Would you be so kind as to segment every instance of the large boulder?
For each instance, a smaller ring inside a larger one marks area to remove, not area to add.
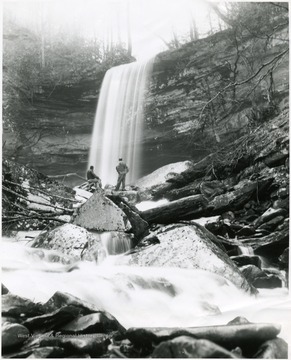
[[[19,324],[10,324],[8,323],[3,325],[2,330],[2,349],[6,350],[8,348],[16,348],[22,345],[22,343],[28,339],[30,335],[30,333],[28,329],[24,326]]]
[[[277,359],[288,359],[288,345],[285,340],[284,340],[280,338],[274,338],[276,339],[269,340],[263,343],[260,347],[258,351],[254,356],[254,358],[258,358]]]
[[[282,285],[282,281],[278,276],[271,274],[270,275],[258,268],[257,266],[253,265],[245,265],[240,268],[240,269],[244,275],[248,280],[251,284],[257,288],[272,288],[281,287]]]
[[[60,226],[53,230],[43,233],[36,237],[33,243],[32,242],[32,247],[38,248],[51,249],[56,250],[70,257],[72,261],[77,261],[84,257],[88,260],[95,260],[95,254],[91,253],[84,254],[85,249],[88,243],[96,243],[96,237],[85,229],[79,226],[71,224],[66,224],[61,226]]]
[[[166,165],[160,168],[148,175],[141,178],[136,182],[136,186],[140,187],[141,188],[152,188],[157,187],[161,185],[164,185],[167,180],[169,180],[174,177],[188,169],[191,165],[191,161],[186,161],[182,162],[179,162]]]
[[[74,224],[85,228],[89,230],[102,231],[126,231],[130,230],[131,226],[125,213],[116,205],[109,199],[105,195],[104,191],[101,189],[97,189],[87,202],[77,209],[77,213],[73,221]]]
[[[216,237],[201,226],[194,225],[185,225],[177,224],[175,225],[169,225],[163,228],[155,234],[159,242],[140,251],[132,254],[129,261],[132,264],[142,266],[174,267],[205,270],[223,276],[232,282],[238,287],[251,292],[256,292],[248,282],[237,267],[226,254],[226,253],[213,243],[212,237]]]
[[[61,332],[67,334],[80,334],[103,333],[107,333],[113,331],[120,331],[121,333],[126,332],[122,325],[120,325],[118,321],[110,314],[106,312],[98,312],[100,313],[95,313],[83,316],[76,319],[70,322],[61,328]]]

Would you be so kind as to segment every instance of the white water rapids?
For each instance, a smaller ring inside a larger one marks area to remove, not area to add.
[[[124,327],[141,326],[192,326],[225,324],[237,316],[243,316],[253,322],[268,322],[281,324],[282,330],[279,336],[289,342],[290,332],[289,318],[291,311],[291,302],[286,288],[281,288],[269,290],[260,290],[260,294],[256,297],[247,295],[224,278],[205,271],[173,268],[146,268],[131,266],[114,266],[115,260],[121,256],[110,256],[100,265],[88,262],[79,262],[75,270],[67,272],[65,266],[59,263],[48,262],[50,253],[56,253],[49,250],[44,251],[46,256],[39,256],[39,249],[33,249],[18,242],[2,241],[2,283],[13,293],[37,302],[45,302],[57,291],[66,292],[92,303],[114,315]]]
[[[89,166],[93,165],[98,176],[100,176],[103,184],[115,184],[117,179],[117,173],[115,169],[120,157],[126,162],[130,170],[127,176],[127,182],[131,183],[140,176],[141,150],[141,143],[140,139],[143,128],[143,119],[144,93],[146,88],[147,80],[151,71],[153,60],[142,63],[136,62],[115,67],[107,71],[103,81],[100,93],[92,136],[89,159]]]

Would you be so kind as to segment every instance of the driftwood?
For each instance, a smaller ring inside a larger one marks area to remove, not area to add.
[[[60,199],[65,201],[74,202],[78,202],[77,200],[70,198],[62,197],[62,196],[49,193],[43,190],[38,187],[36,187],[29,185],[29,189],[33,189],[38,191],[38,192],[43,194],[49,197],[54,198]],[[13,185],[20,187],[25,191],[29,191],[23,185],[18,183],[6,180],[5,179],[5,183]]]
[[[53,217],[41,216],[32,215],[34,216],[27,216],[23,215],[22,217],[17,217],[3,216],[2,219],[2,223],[9,223],[18,222],[24,220],[30,220],[34,219],[43,220],[49,221],[48,220],[60,222],[65,224],[69,222],[66,221],[58,218]]]
[[[62,210],[68,213],[73,213],[74,210],[65,208],[47,203],[38,202],[33,200],[30,200],[24,196],[8,188],[3,185],[2,186],[3,190],[12,194],[22,199],[23,199],[28,202],[33,203],[44,206],[50,207],[54,209],[57,209]]]
[[[187,220],[196,219],[202,216],[207,205],[207,200],[201,195],[194,195],[174,201],[158,206],[155,208],[140,212],[141,217],[149,223],[161,223],[165,224],[180,220]]]

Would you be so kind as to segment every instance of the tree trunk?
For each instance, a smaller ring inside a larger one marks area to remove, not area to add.
[[[127,29],[128,45],[128,56],[131,56],[132,54],[132,40],[131,35],[130,18],[130,12],[129,1],[127,4]]]
[[[141,217],[149,223],[161,223],[165,224],[181,220],[185,220],[196,219],[202,216],[203,212],[207,205],[207,200],[201,195],[195,195],[184,198],[161,205],[155,208],[144,211],[140,213]]]

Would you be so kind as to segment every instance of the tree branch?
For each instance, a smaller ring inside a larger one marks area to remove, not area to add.
[[[63,197],[62,196],[50,194],[39,188],[29,185],[29,188],[32,189],[39,191],[41,193],[50,197],[57,198],[67,201],[74,202],[78,202],[77,200]],[[6,180],[5,179],[5,183],[8,183],[14,185],[19,186],[25,189],[21,184],[13,182]]]
[[[265,67],[269,65],[283,57],[289,50],[290,49],[287,49],[280,53],[269,61],[265,63],[263,63],[259,69],[253,74],[246,79],[240,82],[229,83],[228,85],[221,90],[204,105],[200,113],[199,118],[200,120],[207,106],[211,103],[219,96],[222,94],[231,87],[240,86],[250,81],[256,77]]]
[[[52,208],[61,210],[65,211],[69,213],[73,213],[73,210],[71,209],[64,208],[59,206],[48,204],[43,203],[27,199],[27,198],[12,190],[8,188],[3,185],[2,184],[2,188],[6,191],[13,194],[22,199],[23,199],[28,202],[33,203],[44,206],[47,206]]]

